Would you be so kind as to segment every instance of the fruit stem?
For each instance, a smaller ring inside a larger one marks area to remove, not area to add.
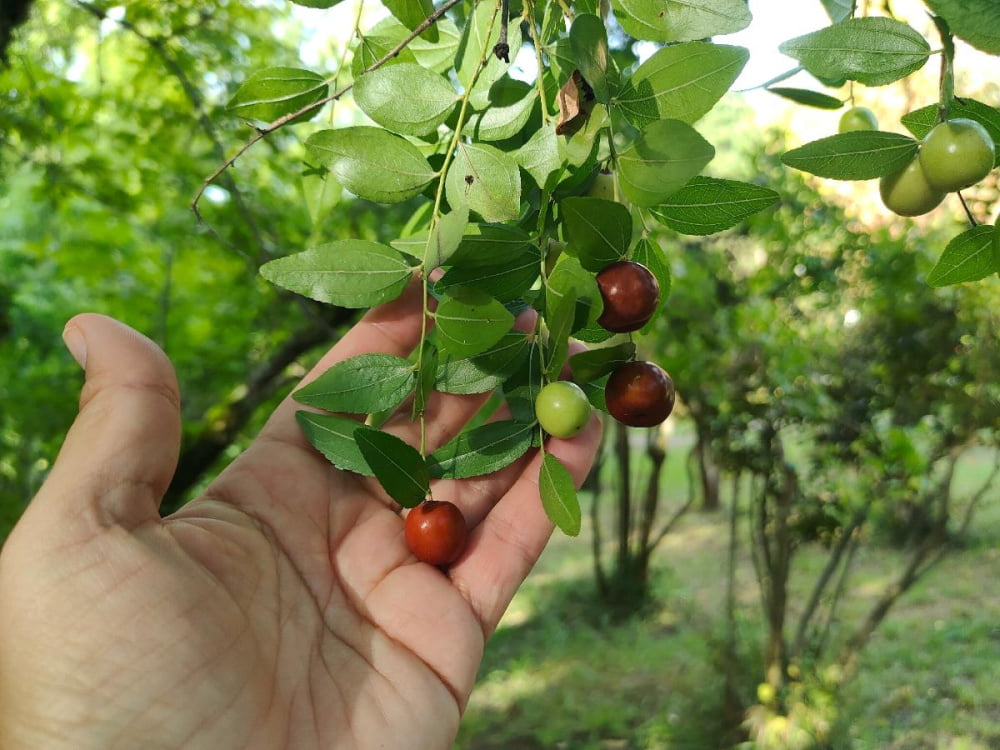
[[[541,114],[543,125],[549,125],[552,117],[549,111],[545,91],[543,76],[544,67],[541,50],[541,42],[535,23],[535,5],[533,0],[525,0],[525,14],[530,35],[532,39],[536,61],[537,72],[536,77],[536,85],[539,97]]]
[[[957,194],[972,228],[975,228],[979,224],[968,205],[963,195],[959,191]]]
[[[939,86],[938,123],[948,120],[951,103],[954,98],[954,70],[953,65],[955,52],[955,48],[952,35],[946,21],[935,14],[932,19],[942,40],[942,55]]]

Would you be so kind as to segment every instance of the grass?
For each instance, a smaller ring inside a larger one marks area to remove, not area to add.
[[[589,528],[577,540],[557,536],[511,606],[490,644],[455,749],[462,750],[565,748],[575,750],[707,750],[715,746],[722,710],[722,668],[713,645],[721,631],[728,521],[724,514],[690,513],[655,556],[654,605],[644,615],[617,622],[608,617],[594,596]],[[836,750],[982,750],[1000,747],[1000,692],[995,688],[1000,658],[1000,544],[1000,500],[993,496],[982,506],[964,546],[950,553],[898,602],[863,653],[858,674],[843,690]],[[854,575],[835,626],[835,633],[845,634],[902,567],[906,552],[867,544],[857,555]],[[742,639],[747,648],[760,644],[759,593],[748,559],[742,560],[738,582]],[[828,553],[818,545],[806,545],[797,552],[792,587],[800,603]],[[973,491],[991,467],[994,455],[983,450],[969,457],[956,474],[956,498]],[[667,505],[679,503],[684,489],[681,456],[672,456],[665,475]],[[750,691],[759,678],[752,669],[743,680]]]

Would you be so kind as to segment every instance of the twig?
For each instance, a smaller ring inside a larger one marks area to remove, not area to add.
[[[197,205],[206,189],[256,143],[293,120],[312,112],[341,97],[353,88],[353,82],[329,95],[294,112],[289,113],[260,128],[255,129],[254,135],[230,157],[225,160],[222,165],[206,178],[192,200],[190,207],[200,222],[204,220]],[[434,23],[449,10],[459,4],[463,0],[448,0],[406,36],[401,42],[379,59],[363,70],[362,73],[367,73],[379,68],[396,56],[414,39]]]
[[[509,0],[501,0],[501,23],[498,36],[498,42],[493,48],[493,52],[496,57],[506,63],[510,63],[509,55],[510,49],[508,42],[508,30]]]

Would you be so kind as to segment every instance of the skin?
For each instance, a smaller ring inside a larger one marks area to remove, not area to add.
[[[256,439],[200,496],[164,520],[157,508],[176,464],[180,435],[177,382],[168,359],[152,342],[112,319],[86,313],[68,322],[65,339],[87,364],[80,409],[51,473],[0,551],[0,747],[5,749],[290,750],[357,748],[450,749],[489,636],[553,530],[538,501],[536,453],[489,477],[437,484],[434,496],[458,504],[471,527],[467,552],[446,573],[415,559],[405,547],[402,516],[374,481],[336,470],[306,443],[293,419],[297,405],[285,399]],[[375,350],[405,356],[420,340],[419,290],[409,289],[401,299],[375,309],[339,341],[303,382],[348,356]],[[482,397],[440,395],[429,404],[428,442],[433,449],[458,432],[482,402]],[[600,437],[595,418],[576,440],[548,443],[580,484],[589,468]],[[419,427],[402,417],[387,428],[414,443]]]

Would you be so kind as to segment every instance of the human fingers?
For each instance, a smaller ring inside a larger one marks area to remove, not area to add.
[[[79,411],[47,479],[25,516],[29,519],[40,515],[56,522],[78,517],[104,525],[120,524],[130,528],[157,517],[159,504],[176,467],[180,440],[179,392],[175,372],[165,353],[152,341],[119,321],[99,314],[81,314],[68,321],[63,334],[68,348],[86,372]]]
[[[473,530],[467,551],[448,571],[453,583],[462,593],[478,617],[486,635],[491,634],[516,591],[539,558],[554,528],[540,502],[538,478],[543,456],[539,452],[526,465],[511,487]],[[551,438],[546,442],[546,451],[560,460],[569,471],[577,488],[581,486],[592,465],[600,443],[601,423],[597,415],[593,415],[581,435],[567,440]]]

